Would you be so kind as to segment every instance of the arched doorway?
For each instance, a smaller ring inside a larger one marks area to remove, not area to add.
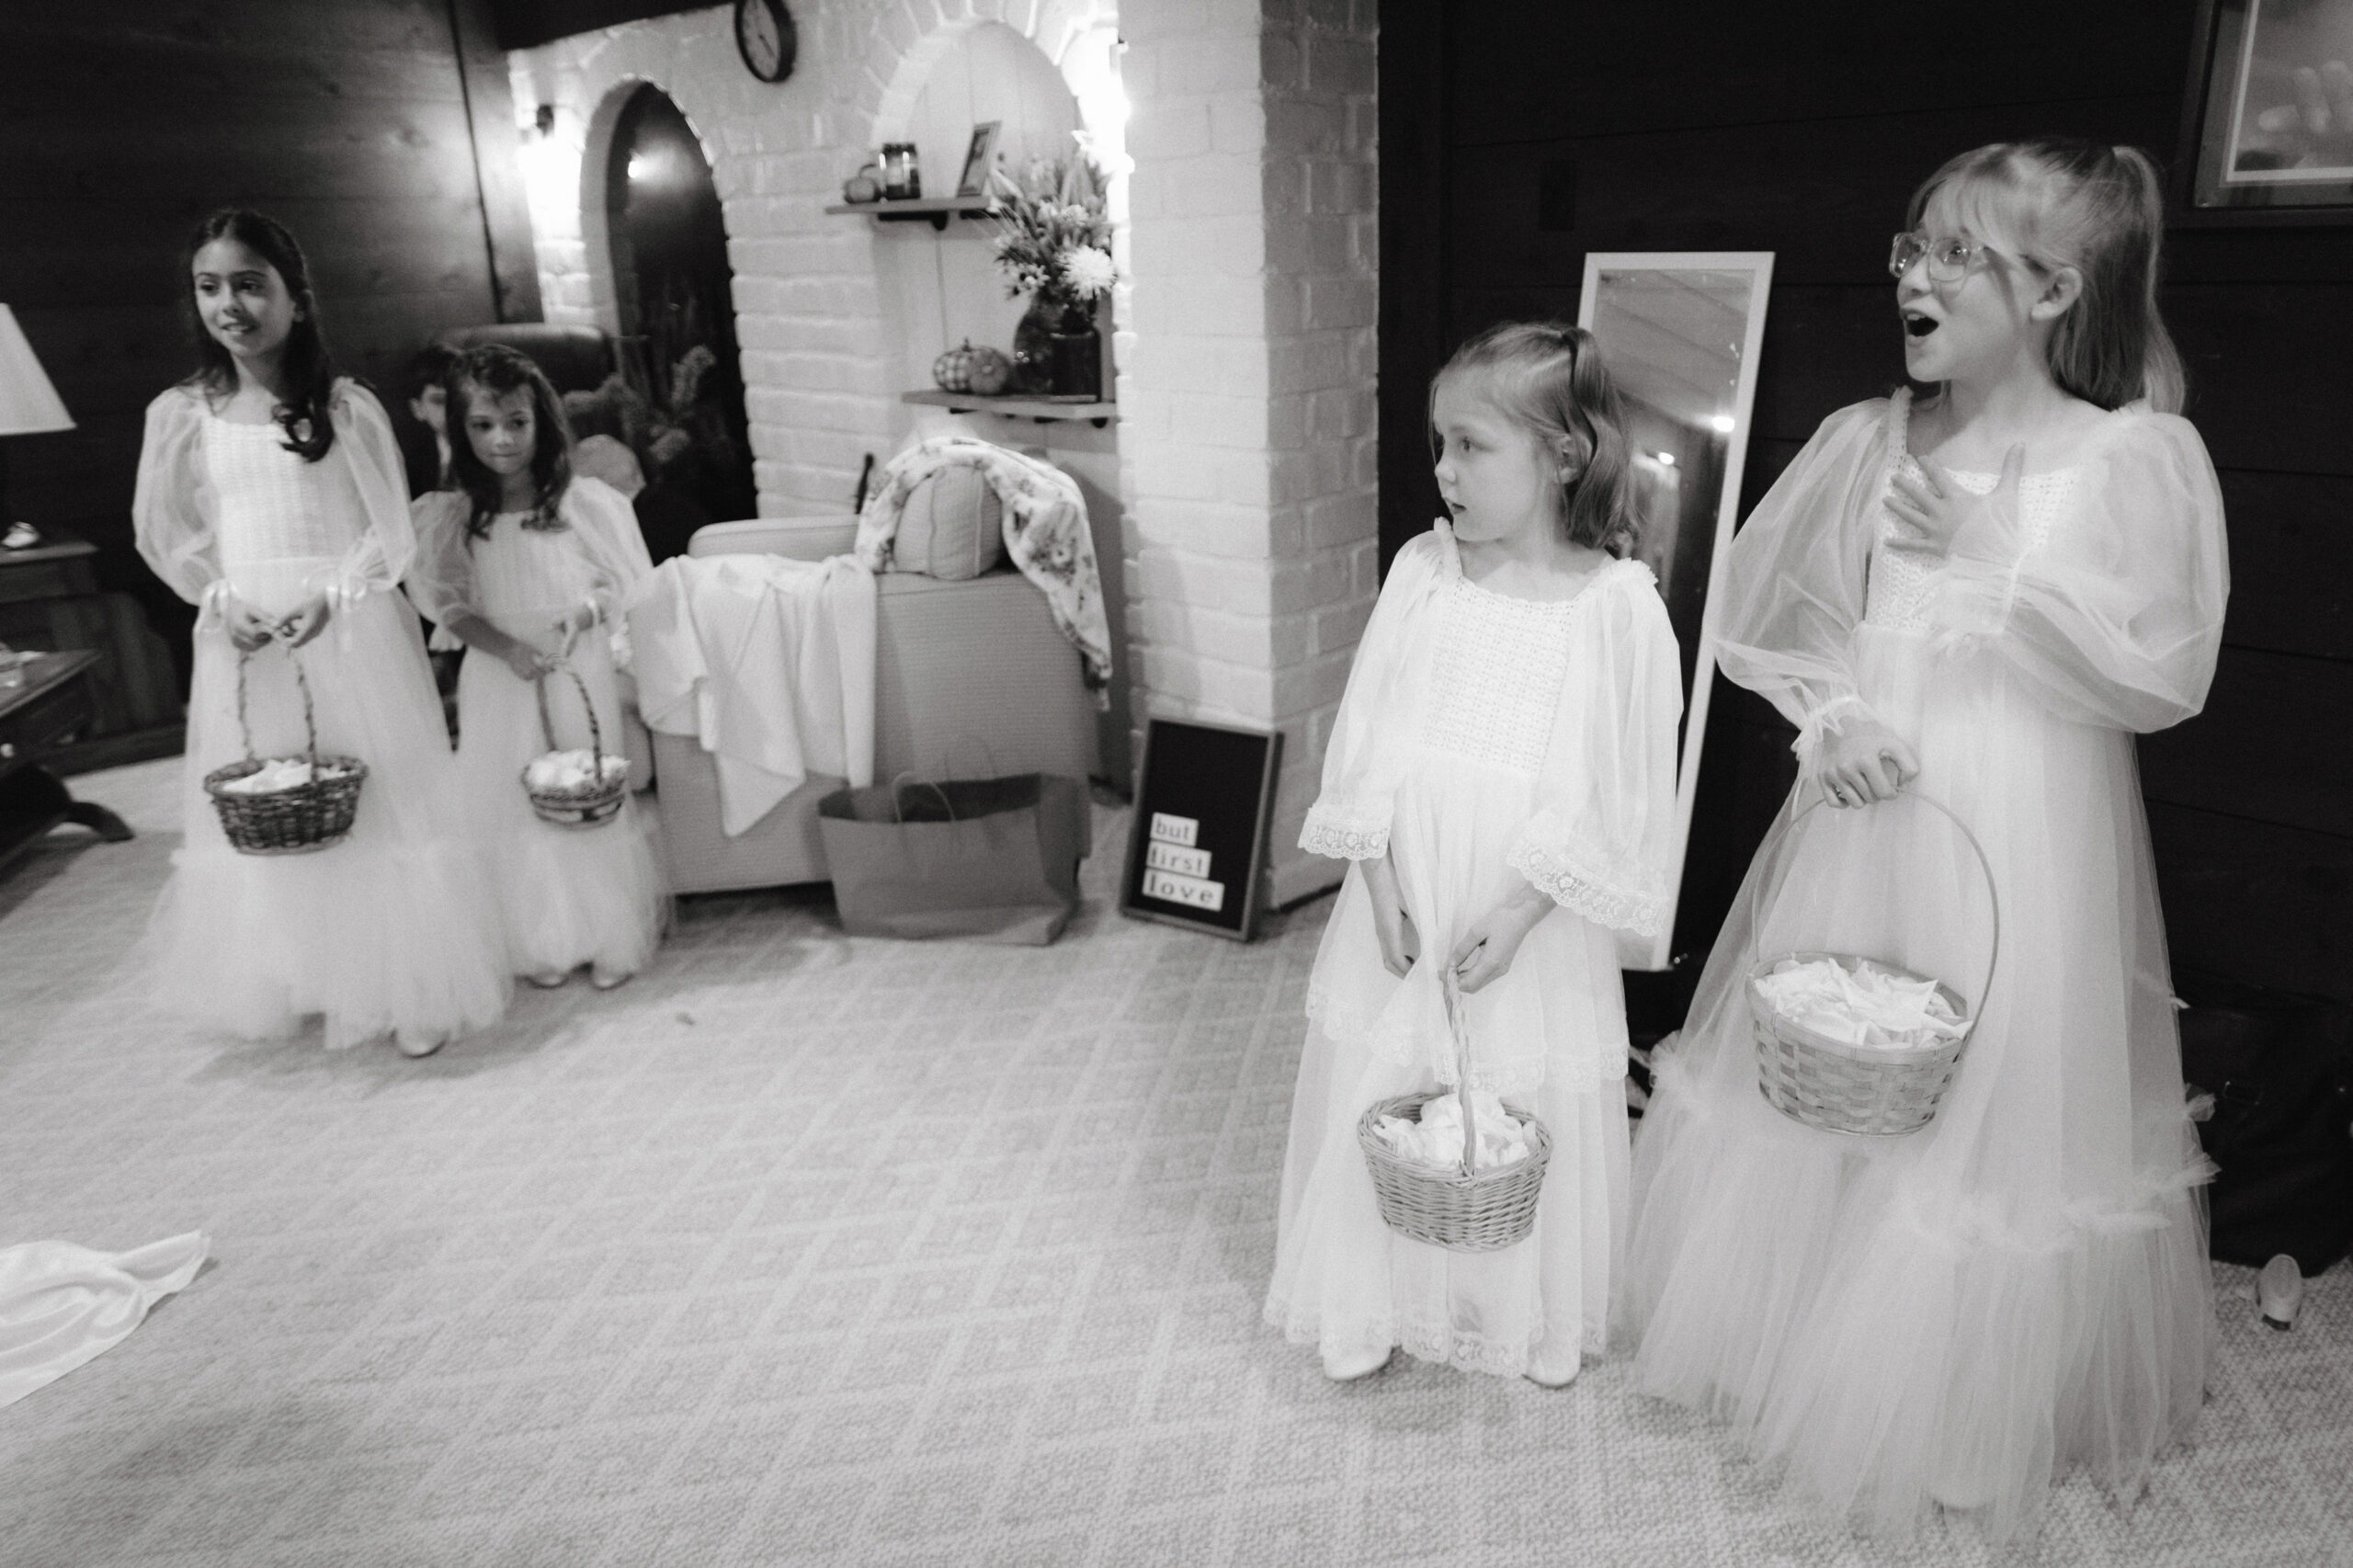
[[[686,536],[703,522],[753,517],[756,506],[722,211],[710,167],[696,134],[674,103],[657,88],[646,85],[631,97],[616,123],[606,174],[606,207],[623,361],[631,382],[683,435],[655,440],[648,489],[639,499],[639,515],[656,559],[683,551]],[[708,350],[710,362],[699,379],[679,369],[697,347]],[[682,406],[676,395],[688,381],[696,394]]]

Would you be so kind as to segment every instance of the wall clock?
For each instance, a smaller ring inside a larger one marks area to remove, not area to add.
[[[797,29],[783,0],[735,0],[733,17],[735,37],[744,63],[757,79],[772,84],[783,82],[793,70],[797,54]]]

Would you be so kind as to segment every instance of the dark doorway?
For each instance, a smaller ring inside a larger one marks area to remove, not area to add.
[[[641,520],[656,560],[683,551],[686,536],[704,522],[753,517],[756,507],[722,204],[700,144],[679,109],[658,89],[645,85],[626,104],[616,128],[607,175],[608,212],[625,373],[652,407],[657,430],[651,443],[647,490],[637,500]],[[698,376],[687,361],[697,348],[707,350],[710,362]],[[665,422],[676,434],[659,434]]]

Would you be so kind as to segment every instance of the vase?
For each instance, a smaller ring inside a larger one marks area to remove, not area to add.
[[[1015,330],[1012,357],[1013,368],[1006,390],[1035,396],[1051,392],[1053,378],[1053,340],[1064,314],[1059,304],[1035,295]]]
[[[1076,333],[1058,331],[1051,335],[1051,370],[1050,394],[1059,397],[1083,397],[1090,401],[1100,401],[1101,343],[1098,333],[1091,328]]]

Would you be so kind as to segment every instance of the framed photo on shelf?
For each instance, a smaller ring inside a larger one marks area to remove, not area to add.
[[[985,195],[995,146],[999,135],[1001,121],[976,122],[972,130],[956,194],[964,197]]]
[[[2187,225],[2353,222],[2353,0],[2200,0],[2176,170],[2175,218]]]

